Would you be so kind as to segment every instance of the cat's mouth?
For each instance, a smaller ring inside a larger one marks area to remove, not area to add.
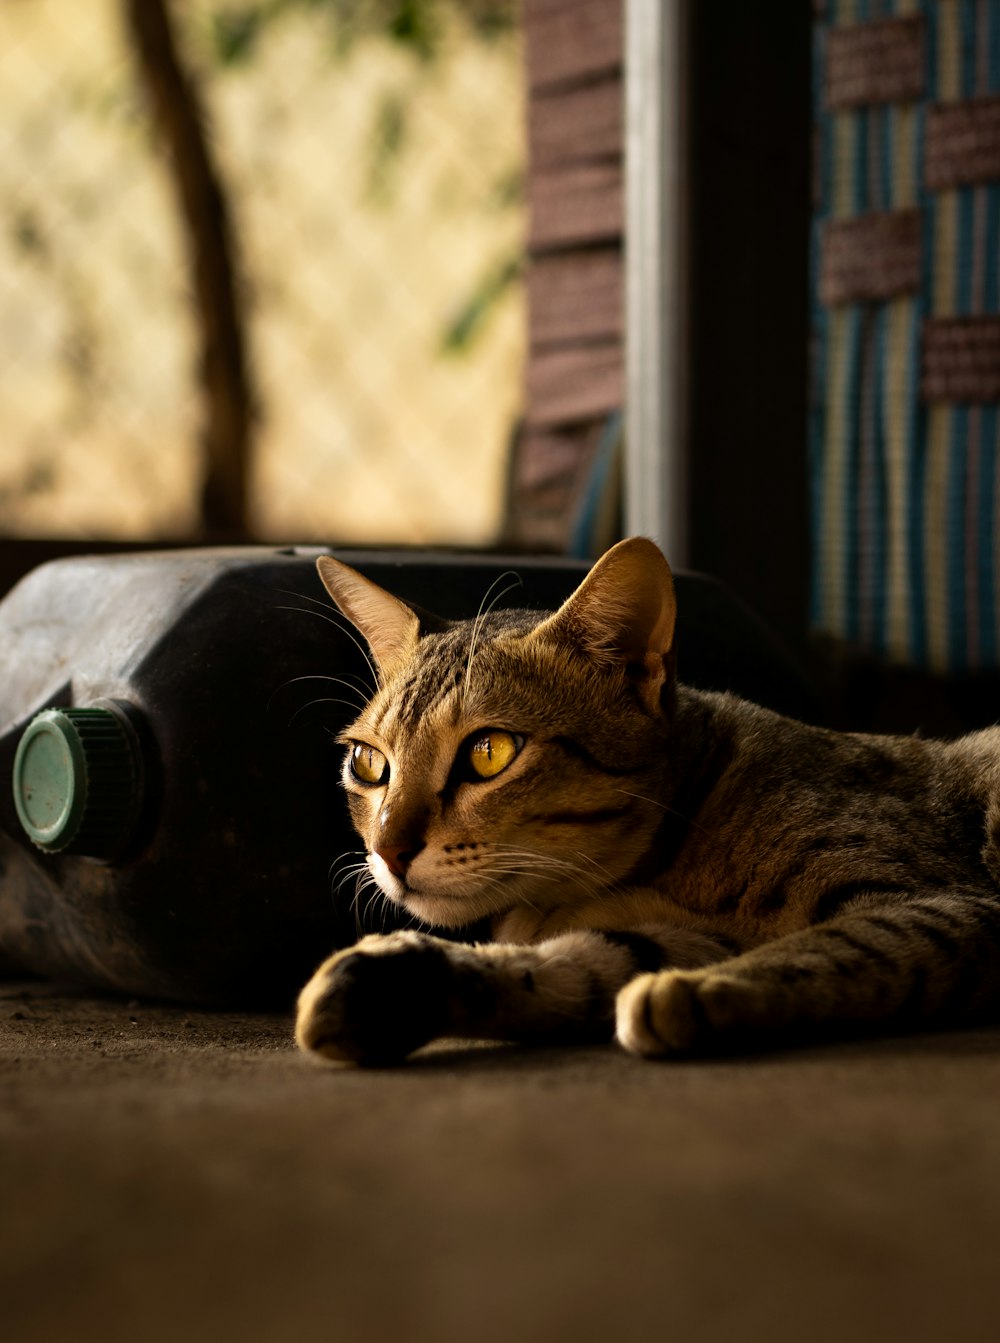
[[[411,882],[406,875],[401,876],[391,871],[378,854],[370,854],[368,862],[370,870],[383,894],[393,903],[404,908],[424,921],[428,921],[423,909],[428,903],[439,904],[441,895],[434,896],[426,894]]]
[[[393,902],[401,905],[405,904],[405,898],[408,890],[408,886],[405,877],[399,877],[389,869],[385,862],[378,854],[370,853],[367,860],[369,869],[382,892]]]
[[[487,916],[494,916],[499,912],[492,901],[483,901],[482,893],[468,889],[450,892],[441,889],[440,883],[436,883],[433,890],[424,890],[410,880],[408,874],[401,877],[391,871],[377,854],[370,854],[369,868],[383,894],[394,904],[404,909],[422,922],[430,926],[460,928]]]

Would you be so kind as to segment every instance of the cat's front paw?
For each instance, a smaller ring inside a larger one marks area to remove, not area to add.
[[[337,953],[322,964],[299,996],[295,1039],[304,1052],[333,1060],[379,1065],[396,1063],[447,1028],[450,973],[446,942],[411,930],[366,937],[355,946]]]
[[[634,979],[619,992],[616,1004],[616,1036],[623,1047],[632,1053],[647,1057],[661,1057],[702,1052],[731,1046],[737,1035],[752,1027],[756,1014],[752,988],[711,970],[690,971],[667,971],[645,974]]]

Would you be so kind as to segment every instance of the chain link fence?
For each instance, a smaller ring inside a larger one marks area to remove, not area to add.
[[[254,408],[246,528],[251,537],[335,541],[488,543],[500,527],[508,440],[519,409],[524,336],[521,282],[523,126],[522,62],[512,5],[387,4],[381,17],[342,0],[281,0],[235,6],[193,0],[171,6],[179,49],[201,95],[210,144],[234,229],[243,296]],[[154,131],[117,0],[8,0],[0,16],[0,533],[144,539],[196,537],[200,533],[199,344],[181,221],[172,190],[172,166]]]

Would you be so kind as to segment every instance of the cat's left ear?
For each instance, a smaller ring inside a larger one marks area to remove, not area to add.
[[[410,656],[420,636],[420,619],[410,607],[346,564],[329,556],[320,556],[316,562],[319,575],[327,591],[340,610],[365,638],[378,666],[381,682],[387,680],[394,669]]]
[[[533,638],[572,644],[597,664],[606,667],[621,666],[644,685],[652,702],[657,697],[668,672],[668,659],[673,650],[676,613],[674,586],[669,565],[659,548],[647,538],[635,537],[619,542],[597,562],[584,581],[556,613],[534,629]]]

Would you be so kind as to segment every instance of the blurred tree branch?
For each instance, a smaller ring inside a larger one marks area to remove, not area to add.
[[[203,531],[210,536],[240,538],[247,536],[248,467],[253,415],[242,306],[236,274],[236,253],[225,189],[210,152],[197,92],[179,57],[167,0],[123,0],[124,13],[157,130],[169,152],[172,179],[185,229],[201,345],[204,474],[201,499]]]

